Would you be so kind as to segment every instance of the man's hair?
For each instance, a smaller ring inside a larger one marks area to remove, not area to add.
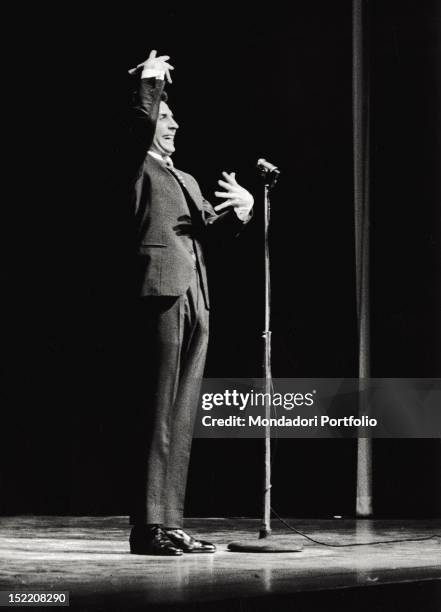
[[[160,100],[164,102],[167,102],[168,100],[168,95],[166,91],[163,91],[161,94]]]

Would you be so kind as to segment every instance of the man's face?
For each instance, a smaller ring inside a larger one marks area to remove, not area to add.
[[[163,156],[170,156],[175,152],[174,139],[176,131],[179,126],[174,119],[171,110],[165,102],[161,101],[160,103],[158,119],[151,149]]]

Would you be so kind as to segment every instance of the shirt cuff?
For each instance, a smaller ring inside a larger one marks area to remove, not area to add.
[[[161,70],[149,68],[142,70],[141,78],[155,78],[160,80],[164,80],[165,72]]]

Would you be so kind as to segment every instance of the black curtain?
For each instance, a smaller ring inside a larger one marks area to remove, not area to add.
[[[130,216],[127,201],[123,112],[128,96],[127,68],[144,59],[151,48],[171,54],[176,70],[168,95],[180,125],[175,164],[195,175],[210,200],[221,170],[236,170],[239,180],[256,194],[256,218],[238,242],[211,254],[212,319],[207,376],[260,376],[262,356],[262,211],[254,162],[262,156],[278,164],[283,174],[273,196],[271,243],[273,283],[273,376],[278,377],[353,377],[357,372],[352,175],[351,58],[351,0],[333,4],[322,0],[264,13],[237,7],[230,13],[222,3],[201,9],[192,6],[81,11],[75,4],[46,16],[42,10],[20,22],[15,79],[11,97],[18,116],[13,126],[15,135],[12,218],[5,283],[3,426],[0,512],[128,513],[127,400],[130,381],[130,272],[129,268]],[[377,376],[438,376],[440,371],[439,194],[439,12],[435,2],[389,2],[370,2],[372,29],[372,288],[373,374]],[[351,440],[290,440],[277,443],[273,472],[273,504],[283,515],[352,515],[355,492],[355,443]],[[188,492],[187,515],[260,515],[259,441],[195,440]],[[377,513],[415,516],[439,513],[439,441],[382,441],[375,444]],[[394,481],[394,497],[390,496],[389,481]]]

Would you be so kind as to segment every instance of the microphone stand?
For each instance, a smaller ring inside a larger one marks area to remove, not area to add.
[[[271,355],[270,306],[270,261],[269,238],[270,214],[271,205],[269,193],[276,183],[280,173],[278,169],[270,164],[262,165],[259,162],[264,160],[258,160],[258,168],[262,177],[264,185],[264,268],[265,274],[264,281],[265,287],[264,294],[265,298],[264,329],[262,336],[264,340],[264,353],[263,368],[265,399],[265,418],[271,418],[271,403],[270,399],[272,392]],[[271,533],[271,428],[268,424],[265,428],[263,506],[263,517],[259,533],[259,540],[250,542],[246,541],[231,542],[227,547],[232,552],[274,553],[299,552],[303,550],[303,546],[295,541],[280,543],[265,540]]]
[[[278,175],[263,169],[261,173],[264,183],[264,273],[264,330],[262,334],[264,342],[264,354],[263,367],[265,407],[265,418],[269,419],[271,415],[271,406],[269,398],[272,391],[271,352],[271,334],[270,325],[271,307],[270,300],[271,290],[270,267],[269,232],[271,206],[269,194],[270,189],[275,185]],[[263,518],[259,534],[260,539],[268,537],[271,533],[271,454],[271,435],[269,424],[265,429],[264,474],[263,503]]]

